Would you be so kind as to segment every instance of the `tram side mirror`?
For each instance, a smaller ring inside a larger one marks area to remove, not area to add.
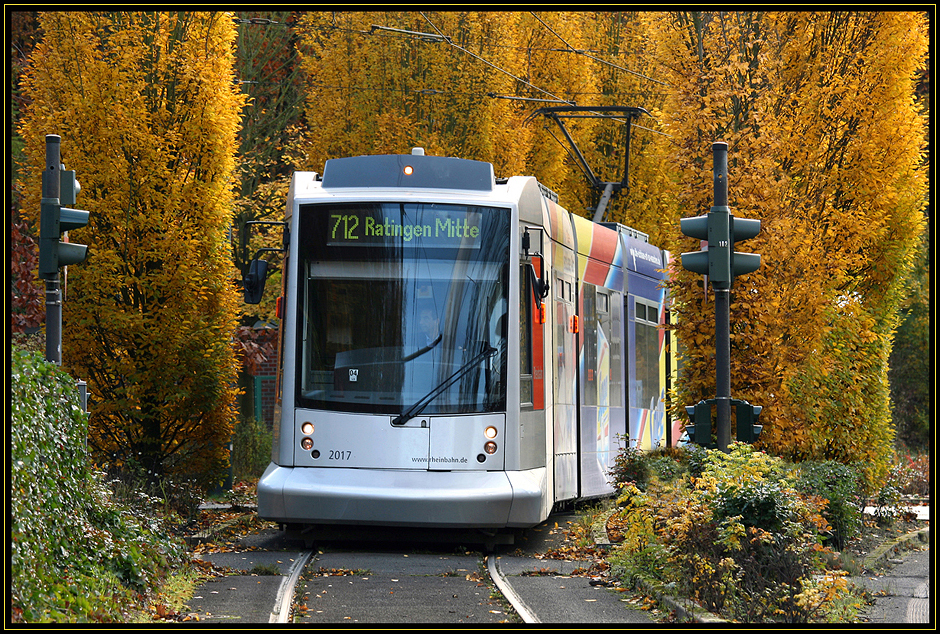
[[[549,284],[544,278],[544,269],[541,257],[540,258],[540,271],[537,275],[534,267],[530,262],[528,266],[531,282],[534,290],[540,299],[544,299],[549,294]]]
[[[282,239],[282,246],[278,248],[267,247],[259,249],[250,262],[248,273],[243,275],[244,301],[248,304],[259,304],[263,295],[267,271],[269,263],[259,257],[263,253],[269,252],[276,253],[284,253],[288,250],[289,240],[289,234],[286,222],[278,221],[246,221],[240,232],[240,253],[247,253],[251,228],[254,225],[272,225],[282,227],[283,232]]]
[[[268,261],[257,259],[251,261],[248,274],[243,278],[244,298],[246,304],[259,304],[263,295],[268,265]]]
[[[522,247],[524,254],[527,259],[531,259],[531,257],[538,257],[539,261],[539,271],[537,274],[531,261],[527,264],[532,285],[539,298],[546,298],[549,292],[549,284],[545,278],[544,265],[544,258],[542,255],[542,247],[541,242],[542,234],[541,229],[538,229],[540,246],[538,251],[530,256],[529,251],[531,247],[531,238],[527,227],[522,236]]]

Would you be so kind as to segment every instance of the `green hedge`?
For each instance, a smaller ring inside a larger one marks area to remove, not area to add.
[[[37,354],[13,347],[11,351],[10,500],[10,567],[11,621],[16,622],[61,622],[122,621],[124,611],[138,594],[153,588],[162,574],[183,562],[185,550],[182,542],[164,536],[159,518],[142,517],[114,502],[101,476],[89,466],[86,447],[87,417],[80,407],[75,381]]]

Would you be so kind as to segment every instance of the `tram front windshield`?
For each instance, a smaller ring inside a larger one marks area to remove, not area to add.
[[[357,203],[301,206],[299,246],[301,276],[297,376],[298,406],[339,411],[391,414],[451,414],[505,410],[510,213],[509,209],[447,204],[407,203]]]

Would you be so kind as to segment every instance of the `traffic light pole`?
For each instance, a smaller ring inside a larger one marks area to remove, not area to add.
[[[762,262],[759,254],[735,252],[734,243],[755,237],[759,233],[761,224],[759,219],[736,218],[730,214],[728,203],[728,145],[722,141],[713,142],[714,204],[708,214],[680,219],[682,234],[708,243],[707,250],[680,254],[683,268],[707,276],[715,293],[715,337],[716,397],[714,401],[702,401],[699,405],[687,407],[695,434],[694,443],[709,444],[711,431],[710,402],[717,406],[716,447],[727,452],[732,440],[731,411],[734,402],[742,405],[737,408],[739,433],[737,439],[749,443],[757,439],[761,426],[755,424],[762,407],[752,406],[744,400],[739,402],[731,400],[730,361],[730,292],[734,277],[756,271]]]
[[[716,432],[718,449],[726,452],[731,442],[731,395],[730,372],[730,282],[713,282],[713,289],[715,293],[715,336],[717,428]],[[728,147],[726,142],[714,142],[713,147],[714,212],[729,214],[728,203],[727,157]]]
[[[45,276],[46,337],[46,360],[61,366],[62,320],[62,302],[59,276],[57,269],[54,276]],[[42,194],[43,202],[49,202],[54,199],[54,203],[58,206],[60,194],[60,137],[56,135],[46,135],[46,163],[42,178]]]

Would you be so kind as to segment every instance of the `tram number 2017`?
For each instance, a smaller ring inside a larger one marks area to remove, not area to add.
[[[351,457],[351,450],[329,450],[329,460],[349,460]]]

